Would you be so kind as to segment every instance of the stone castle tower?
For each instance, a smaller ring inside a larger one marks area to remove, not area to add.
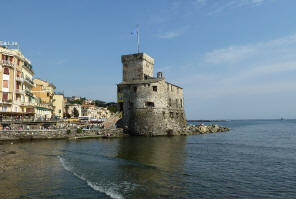
[[[160,71],[157,73],[157,77],[153,77],[153,71],[154,59],[144,53],[136,53],[138,54],[123,55],[121,59],[123,66],[123,81],[117,85],[117,92],[119,109],[123,112],[122,122],[121,123],[123,127],[127,129],[130,134],[137,135],[146,135],[150,136],[159,135],[169,135],[177,132],[182,128],[186,126],[186,120],[184,110],[184,104],[183,89],[180,87],[167,82]]]

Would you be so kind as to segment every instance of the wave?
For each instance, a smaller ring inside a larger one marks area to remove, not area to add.
[[[82,175],[80,175],[75,172],[74,172],[72,167],[68,165],[62,157],[58,156],[58,158],[65,170],[66,170],[81,180],[85,182],[86,182],[87,185],[93,189],[93,190],[98,191],[105,194],[110,197],[114,199],[123,199],[123,196],[122,196],[114,191],[112,188],[106,188],[88,180]]]

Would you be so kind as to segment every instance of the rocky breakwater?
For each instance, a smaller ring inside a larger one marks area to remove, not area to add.
[[[183,129],[180,132],[181,135],[187,135],[202,134],[215,133],[222,132],[226,132],[230,130],[229,128],[221,126],[219,126],[215,124],[209,125],[200,124],[196,125],[188,125]]]

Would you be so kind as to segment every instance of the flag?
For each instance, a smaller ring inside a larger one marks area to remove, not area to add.
[[[135,29],[131,32],[131,35],[137,35],[139,30],[139,25],[137,25]]]
[[[135,30],[131,32],[131,35],[136,35],[138,31],[136,28]]]

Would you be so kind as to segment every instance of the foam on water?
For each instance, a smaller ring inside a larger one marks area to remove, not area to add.
[[[98,191],[105,194],[110,197],[114,199],[123,199],[123,196],[122,196],[114,191],[112,187],[106,188],[95,183],[87,179],[82,175],[77,174],[79,173],[74,172],[72,167],[68,165],[62,157],[58,156],[58,158],[65,170],[66,170],[81,180],[85,182],[86,182],[87,185],[93,189],[93,190]]]

